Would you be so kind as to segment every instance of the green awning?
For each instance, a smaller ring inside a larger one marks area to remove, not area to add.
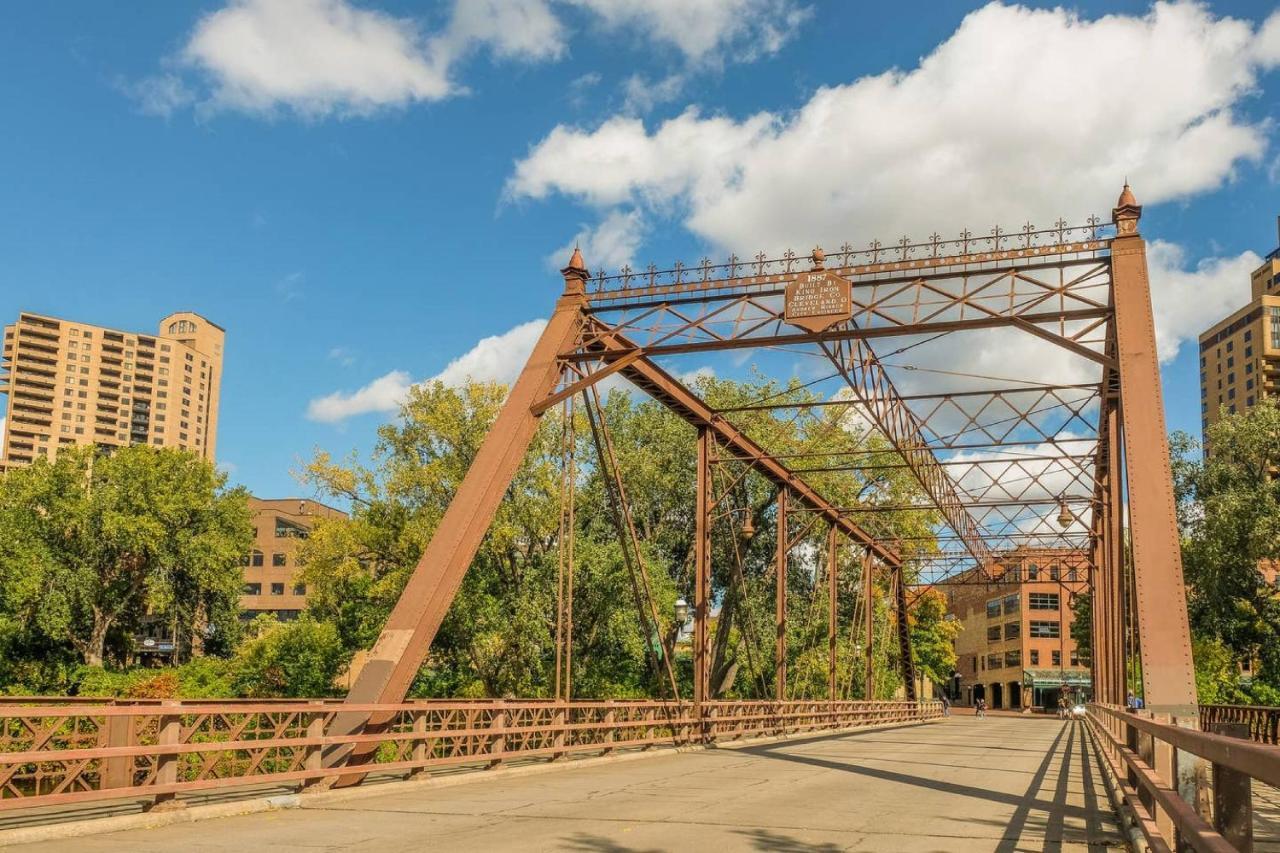
[[[1026,669],[1023,673],[1023,685],[1028,688],[1087,687],[1091,687],[1091,675],[1088,670],[1072,669]]]

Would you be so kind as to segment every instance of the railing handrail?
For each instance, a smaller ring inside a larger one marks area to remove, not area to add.
[[[1088,707],[1103,711],[1114,718],[1154,737],[1215,764],[1224,766],[1276,787],[1280,787],[1280,747],[1201,731],[1158,722],[1147,716],[1116,706],[1091,703]]]

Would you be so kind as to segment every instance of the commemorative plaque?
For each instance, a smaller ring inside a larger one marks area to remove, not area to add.
[[[848,320],[852,311],[851,284],[839,275],[824,271],[802,272],[786,287],[784,317],[787,322],[813,332],[820,332],[839,322]]]

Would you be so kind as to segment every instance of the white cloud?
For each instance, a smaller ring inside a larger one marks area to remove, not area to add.
[[[1257,254],[1247,251],[1233,258],[1212,258],[1200,260],[1192,270],[1184,269],[1186,262],[1184,249],[1177,245],[1157,240],[1148,245],[1148,265],[1159,358],[1163,363],[1174,359],[1182,342],[1195,339],[1211,322],[1224,317],[1246,304],[1250,298],[1250,273],[1263,262]]]
[[[375,412],[395,412],[406,397],[411,384],[408,372],[396,370],[379,377],[360,389],[350,393],[339,391],[310,401],[307,412],[308,419],[324,422],[337,422],[357,415]]]
[[[625,111],[637,113],[647,113],[657,105],[674,101],[682,94],[688,78],[685,73],[673,73],[659,80],[652,80],[639,74],[633,74],[624,81],[623,87]]]
[[[526,362],[546,323],[544,319],[536,319],[517,326],[502,334],[483,338],[468,352],[450,362],[442,371],[431,378],[447,385],[459,385],[469,379],[473,381],[490,381],[510,384],[514,382]]]
[[[1273,65],[1271,25],[1259,36],[1246,21],[1214,17],[1200,4],[1158,3],[1146,17],[1114,15],[1087,21],[1064,9],[1036,10],[993,3],[969,15],[949,38],[910,71],[893,70],[819,90],[793,114],[758,113],[741,119],[704,114],[695,107],[649,130],[639,119],[616,115],[592,130],[559,125],[516,166],[506,189],[511,197],[543,198],[559,193],[605,209],[625,204],[680,217],[695,235],[740,254],[763,246],[773,248],[927,235],[934,228],[982,230],[997,222],[1016,228],[1025,218],[1045,227],[1060,215],[1076,220],[1109,207],[1126,175],[1144,204],[1182,198],[1219,187],[1241,162],[1259,162],[1267,149],[1266,126],[1236,114],[1234,107],[1253,91],[1260,70]]]
[[[327,355],[329,359],[334,361],[344,368],[353,366],[356,361],[356,357],[355,352],[348,347],[342,346],[336,346],[331,348]]]
[[[655,42],[672,44],[689,60],[697,62],[719,57],[731,49],[747,60],[775,53],[788,41],[810,13],[789,0],[566,0],[571,4],[593,12],[607,29],[635,29]]]
[[[483,338],[465,354],[449,362],[446,367],[426,381],[440,381],[447,385],[460,385],[469,379],[473,381],[489,381],[511,384],[519,374],[546,324],[545,320],[539,319],[524,323],[502,334]],[[370,413],[395,413],[406,398],[413,383],[408,372],[396,369],[352,392],[337,391],[309,402],[307,413],[309,419],[322,422],[338,422],[354,416]]]
[[[183,62],[206,73],[212,82],[212,104],[256,113],[287,105],[301,114],[317,117],[333,114],[367,114],[383,107],[444,98],[452,92],[445,66],[428,53],[426,41],[413,21],[353,6],[343,0],[233,0],[227,6],[201,18],[180,56]]]
[[[610,212],[596,227],[585,227],[577,233],[571,243],[559,249],[547,258],[548,263],[555,269],[562,268],[571,255],[575,246],[580,248],[586,262],[593,268],[616,268],[630,263],[643,237],[644,223],[641,213],[637,210],[626,211],[616,210]]]
[[[557,9],[573,6],[609,30],[625,29],[678,49],[690,64],[709,65],[730,52],[739,62],[775,53],[807,15],[790,0],[453,0],[446,25],[430,33],[414,18],[399,16],[347,0],[227,0],[226,5],[199,18],[183,48],[165,60],[166,72],[121,86],[146,112],[163,115],[197,102],[204,111],[227,109],[266,114],[288,110],[309,118],[370,115],[380,110],[439,100],[464,93],[467,88],[455,80],[457,65],[481,49],[500,60],[534,62],[563,58],[571,35]]]

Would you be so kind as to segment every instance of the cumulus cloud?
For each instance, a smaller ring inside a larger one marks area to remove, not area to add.
[[[690,60],[701,61],[720,56],[726,49],[733,49],[748,59],[775,53],[792,37],[796,30],[810,15],[810,10],[787,0],[566,0],[571,4],[593,12],[607,29],[631,28],[657,42],[673,45]]]
[[[491,381],[509,384],[515,381],[547,322],[540,319],[523,323],[504,333],[483,338],[467,352],[449,362],[444,369],[425,381],[438,381],[455,387],[467,381]],[[400,408],[413,384],[409,372],[394,369],[355,391],[337,391],[309,402],[307,413],[309,419],[322,422],[337,422],[366,413],[394,413]]]
[[[616,210],[610,212],[597,226],[584,228],[575,235],[571,243],[557,250],[546,259],[553,268],[561,268],[567,261],[575,247],[580,248],[586,261],[592,268],[620,267],[631,262],[644,235],[644,222],[639,210]]]
[[[605,210],[622,205],[679,212],[690,231],[717,246],[736,251],[886,239],[948,227],[1019,226],[1027,217],[1044,227],[1061,215],[1077,221],[1110,205],[1126,175],[1145,204],[1182,198],[1219,187],[1241,162],[1259,162],[1267,150],[1266,128],[1234,111],[1253,89],[1260,72],[1277,64],[1274,17],[1259,33],[1246,21],[1215,17],[1201,4],[1160,2],[1145,17],[1111,15],[1090,21],[1062,8],[1038,11],[994,2],[967,16],[957,30],[911,70],[895,70],[820,89],[793,114],[763,112],[741,118],[705,114],[695,107],[650,129],[636,117],[616,116],[593,128],[558,125],[516,165],[506,190],[511,197],[540,199],[558,193]]]
[[[399,16],[347,0],[228,0],[226,5],[199,18],[184,46],[164,63],[170,71],[120,86],[147,112],[164,116],[198,101],[205,110],[229,109],[269,114],[285,109],[310,118],[369,115],[384,109],[444,99],[467,91],[456,79],[457,64],[482,50],[500,60],[534,62],[557,60],[565,54],[571,31],[560,10],[570,7],[607,29],[633,31],[650,41],[673,46],[692,64],[706,65],[730,50],[739,61],[777,52],[807,15],[790,0],[454,0],[445,26],[429,33],[416,18]]]
[[[1148,245],[1148,265],[1159,359],[1164,363],[1175,359],[1182,342],[1196,338],[1206,327],[1210,320],[1223,317],[1245,305],[1250,299],[1250,273],[1262,263],[1261,257],[1249,250],[1233,258],[1204,258],[1190,269],[1186,269],[1186,251],[1178,245],[1156,240]]]

